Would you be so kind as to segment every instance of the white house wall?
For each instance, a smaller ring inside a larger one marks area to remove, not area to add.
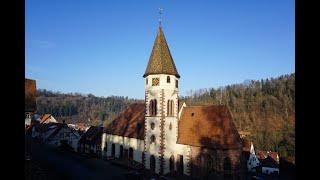
[[[144,149],[144,141],[139,139],[134,138],[130,138],[116,135],[114,135],[103,133],[102,140],[102,144],[101,149],[102,147],[103,156],[111,156],[112,144],[115,144],[115,157],[119,158],[120,156],[120,146],[122,145],[124,149],[127,149],[132,148],[133,150],[133,160],[142,163],[142,153]],[[107,152],[103,151],[105,146],[105,142],[107,142]]]

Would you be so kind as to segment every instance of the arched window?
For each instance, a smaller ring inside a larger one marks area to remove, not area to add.
[[[124,157],[123,156],[123,147],[124,146],[120,145],[120,158]]]
[[[104,151],[107,152],[107,145],[108,145],[106,141],[105,144]]]
[[[155,99],[151,100],[150,99],[149,110],[150,116],[156,116],[157,112],[157,100]]]
[[[133,160],[133,148],[130,147],[129,150],[129,159],[132,160]]]
[[[115,144],[112,144],[112,152],[111,153],[114,158],[115,155]]]
[[[224,174],[227,178],[231,173],[231,161],[229,157],[225,157],[227,158],[224,158],[223,166],[224,172]]]
[[[170,83],[170,76],[167,76],[167,83]]]
[[[157,114],[157,100],[154,100],[154,114],[152,115],[156,116]]]
[[[172,154],[169,160],[169,165],[170,173],[172,173],[173,175],[174,171],[174,157]]]
[[[150,125],[152,130],[155,128],[155,125],[153,121]]]
[[[155,136],[153,135],[151,135],[150,140],[150,144],[155,143]]]
[[[173,110],[174,105],[173,100],[168,100],[167,105],[167,115],[169,116],[173,116],[173,112],[174,108]]]
[[[157,112],[157,100],[155,99],[151,100],[150,99],[149,110],[150,116],[156,116]]]
[[[170,122],[169,126],[169,130],[172,130],[172,123]]]
[[[153,113],[153,100],[150,100],[149,107],[149,111],[150,117]]]
[[[153,172],[155,172],[155,164],[156,166],[155,158],[152,154],[150,157],[150,170]]]

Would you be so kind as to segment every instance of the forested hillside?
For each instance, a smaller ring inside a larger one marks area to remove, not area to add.
[[[190,91],[189,95],[180,99],[184,100],[189,105],[220,104],[227,105],[232,113],[238,131],[250,133],[246,138],[253,141],[256,148],[264,150],[270,150],[279,152],[282,157],[294,157],[295,153],[295,74],[281,76],[280,77],[256,81],[246,81],[245,83],[226,86],[221,88],[212,88]]]
[[[37,114],[49,113],[53,115],[60,123],[64,120],[69,123],[82,122],[87,123],[92,125],[107,124],[121,111],[127,107],[127,105],[139,100],[134,99],[130,99],[127,97],[119,96],[101,97],[97,97],[91,94],[87,95],[76,93],[72,93],[66,94],[64,93],[54,92],[42,89],[43,90],[37,90]]]

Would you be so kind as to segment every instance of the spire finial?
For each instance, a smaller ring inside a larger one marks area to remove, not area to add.
[[[161,27],[162,18],[163,8],[159,8],[159,26]]]

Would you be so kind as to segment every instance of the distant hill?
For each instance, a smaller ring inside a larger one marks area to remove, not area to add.
[[[50,113],[61,123],[64,119],[68,123],[73,123],[80,122],[87,123],[93,125],[108,124],[118,113],[124,109],[130,104],[140,100],[134,99],[130,99],[127,97],[119,96],[101,97],[97,97],[91,94],[86,95],[78,93],[71,93],[67,94],[58,92],[53,92],[45,89],[41,89],[36,92],[37,100],[37,113],[41,114],[46,113]]]
[[[236,127],[241,132],[246,132],[247,136],[246,138],[254,142],[255,146],[259,149],[277,151],[284,157],[294,157],[295,153],[295,74],[284,75],[276,78],[252,81],[245,81],[244,83],[240,84],[229,85],[224,87],[215,89],[215,88],[202,89],[190,92],[188,96],[182,97],[180,98],[190,105],[221,104],[227,105],[232,113]]]

